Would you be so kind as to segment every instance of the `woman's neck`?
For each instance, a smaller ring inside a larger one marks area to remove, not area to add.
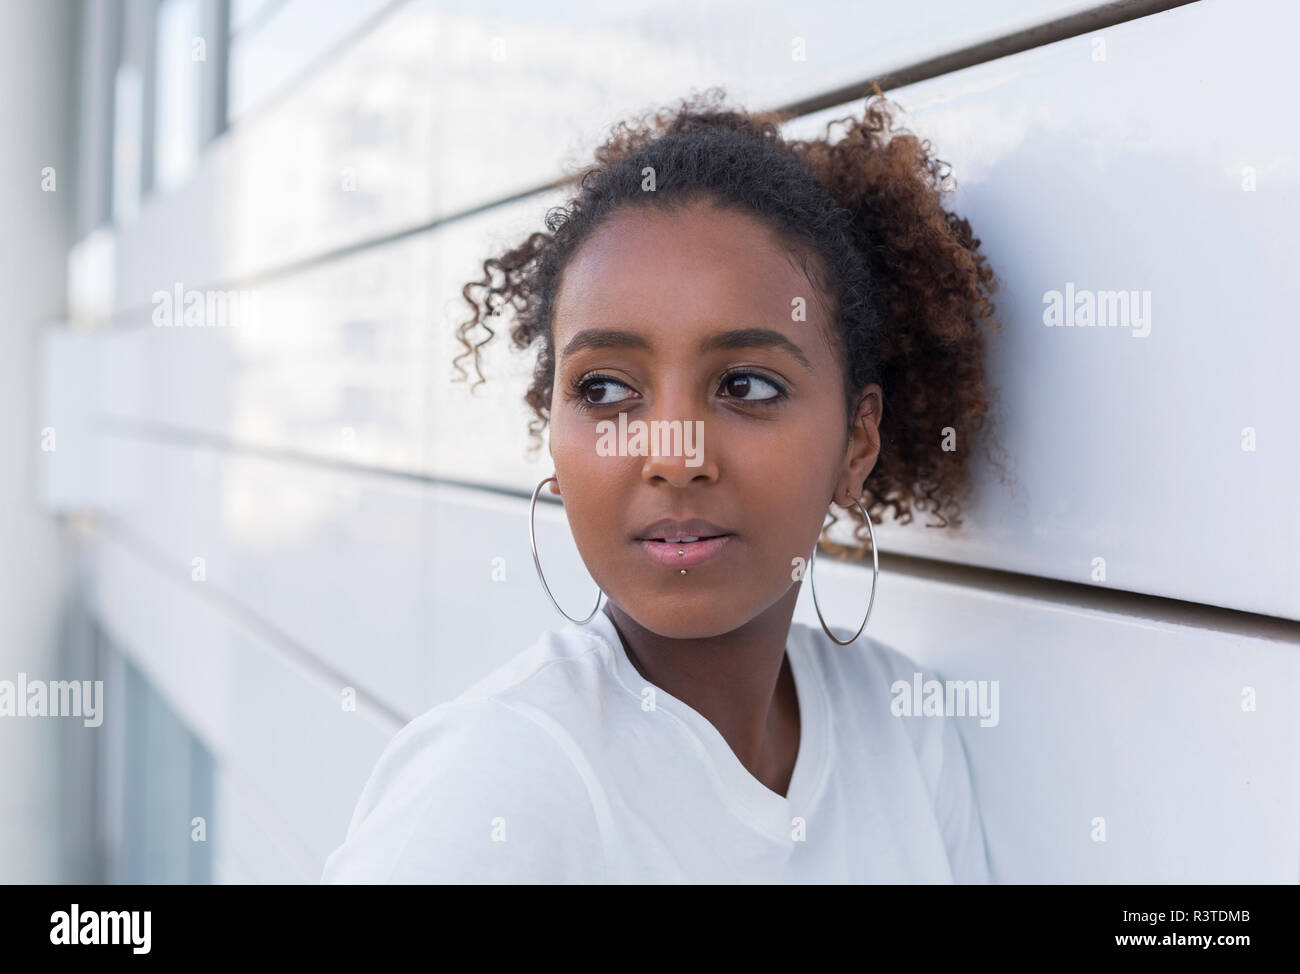
[[[695,639],[673,639],[644,629],[611,600],[602,610],[610,617],[631,663],[646,680],[690,706],[713,724],[748,771],[771,791],[785,795],[798,753],[800,717],[794,680],[786,655],[786,645],[800,585],[796,584],[781,599],[740,628],[718,636]]]

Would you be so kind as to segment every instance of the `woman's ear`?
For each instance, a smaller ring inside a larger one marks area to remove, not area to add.
[[[560,495],[560,489],[557,471],[548,485],[549,492],[558,496]],[[552,459],[552,463],[554,463],[554,458],[553,445],[548,429],[547,442],[547,451]]]
[[[852,506],[853,500],[860,497],[866,480],[878,459],[880,447],[879,425],[883,415],[883,392],[879,384],[872,383],[864,388],[857,402],[845,455],[843,471],[836,492],[836,502],[844,506]]]

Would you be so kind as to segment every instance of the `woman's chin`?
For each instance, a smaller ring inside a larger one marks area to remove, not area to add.
[[[732,631],[744,624],[749,618],[736,604],[726,605],[724,601],[735,596],[701,591],[687,596],[679,594],[670,598],[660,597],[617,601],[618,608],[642,628],[661,637],[675,639],[695,639],[712,638]]]

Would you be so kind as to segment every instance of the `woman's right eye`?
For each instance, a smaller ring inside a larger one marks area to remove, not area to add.
[[[579,387],[579,395],[587,404],[598,405],[612,404],[623,401],[629,396],[617,397],[617,389],[621,388],[631,394],[630,388],[626,384],[609,377],[593,377],[583,381]]]

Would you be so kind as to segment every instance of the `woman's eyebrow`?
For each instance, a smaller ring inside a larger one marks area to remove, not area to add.
[[[744,328],[723,332],[709,336],[700,345],[701,353],[722,349],[755,348],[773,347],[782,349],[793,355],[808,371],[815,371],[811,363],[799,347],[784,335],[775,330],[759,328]],[[576,334],[565,346],[561,354],[568,356],[584,349],[599,348],[632,348],[650,351],[652,347],[646,338],[634,332],[615,329],[584,329]]]
[[[650,351],[651,344],[642,336],[633,332],[614,329],[584,329],[576,334],[565,346],[561,354],[570,355],[582,350],[592,348],[635,348]]]
[[[700,348],[701,353],[719,349],[756,348],[772,347],[780,348],[790,353],[810,371],[815,371],[811,363],[799,347],[784,335],[775,330],[759,328],[745,328],[720,333],[710,336],[701,343]]]

